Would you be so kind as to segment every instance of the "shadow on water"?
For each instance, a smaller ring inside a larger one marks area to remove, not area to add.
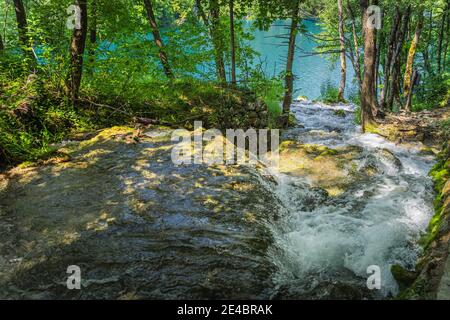
[[[75,299],[205,298],[269,298],[272,294],[271,276],[275,268],[267,256],[267,248],[273,240],[266,226],[276,215],[275,198],[257,182],[250,170],[238,167],[174,166],[170,157],[172,144],[168,138],[144,138],[137,144],[130,138],[131,132],[121,132],[110,136],[99,135],[71,154],[72,160],[61,164],[25,169],[16,169],[0,189],[0,273],[0,298],[63,299]],[[70,264],[80,266],[82,274],[82,290],[70,290],[66,288],[67,268]]]

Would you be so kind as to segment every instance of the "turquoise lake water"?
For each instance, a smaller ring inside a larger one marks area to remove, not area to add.
[[[305,96],[311,99],[315,99],[321,96],[321,86],[326,85],[329,81],[333,86],[338,86],[340,79],[340,70],[339,61],[331,62],[330,56],[318,55],[303,57],[306,53],[314,52],[317,45],[316,41],[305,35],[299,33],[297,37],[297,47],[294,64],[294,73],[296,77],[294,87],[296,91],[294,97]],[[288,30],[285,28],[290,25],[290,21],[276,21],[268,31],[253,30],[254,40],[250,41],[250,46],[261,54],[261,60],[265,62],[264,70],[269,75],[279,74],[285,70],[287,51],[286,39],[277,38],[277,36],[287,35]],[[355,86],[353,82],[354,74],[350,61],[347,61],[347,76],[346,95],[355,91]],[[321,26],[315,21],[306,19],[303,23],[309,33],[316,35],[321,32]],[[247,22],[249,28],[252,22]]]

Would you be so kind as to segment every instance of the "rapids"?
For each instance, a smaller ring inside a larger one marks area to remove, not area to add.
[[[311,298],[355,297],[366,298],[382,298],[396,294],[398,289],[390,271],[390,265],[399,264],[406,268],[413,269],[421,249],[417,243],[422,232],[424,232],[433,213],[433,188],[428,173],[434,163],[433,156],[422,154],[422,144],[396,145],[375,134],[362,134],[359,126],[355,126],[354,117],[355,107],[351,105],[331,106],[308,102],[296,102],[293,107],[298,125],[284,133],[284,139],[298,140],[302,143],[323,145],[332,148],[351,146],[360,147],[362,151],[356,162],[359,168],[367,165],[375,169],[373,174],[360,181],[349,185],[348,189],[337,197],[324,197],[323,190],[310,187],[303,177],[297,177],[272,171],[278,182],[273,190],[281,201],[285,213],[281,222],[273,227],[276,241],[272,249],[272,256],[280,271],[274,276],[283,296]],[[366,289],[367,268],[373,265],[379,266],[381,273],[381,289],[370,292]],[[325,168],[323,175],[328,174]]]
[[[297,102],[292,106],[298,124],[281,135],[280,167],[276,168],[241,166],[174,165],[171,159],[172,142],[169,128],[148,128],[136,142],[136,129],[124,127],[106,129],[82,142],[67,142],[60,147],[67,155],[67,159],[52,164],[13,168],[6,179],[0,179],[0,298],[57,299],[167,299],[242,298],[369,299],[390,297],[399,290],[390,272],[390,265],[397,264],[413,269],[421,249],[418,242],[432,214],[433,186],[427,174],[434,162],[434,157],[424,152],[421,144],[397,145],[373,134],[362,134],[354,121],[355,107],[351,105],[331,106],[308,102]],[[67,267],[71,265],[80,266],[82,290],[67,290]],[[368,266],[380,267],[382,289],[371,291],[366,287]]]

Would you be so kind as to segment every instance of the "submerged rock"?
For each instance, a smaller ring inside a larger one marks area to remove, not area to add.
[[[292,176],[303,177],[314,187],[319,187],[327,191],[330,196],[338,196],[344,193],[350,185],[361,179],[364,173],[356,172],[357,161],[361,155],[362,151],[361,147],[349,146],[332,149],[323,145],[305,144],[295,141],[288,140],[283,142],[280,147],[280,172]]]

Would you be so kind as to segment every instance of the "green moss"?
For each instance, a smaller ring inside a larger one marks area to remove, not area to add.
[[[396,280],[399,285],[400,290],[402,291],[411,286],[417,277],[417,273],[415,272],[409,271],[405,269],[401,266],[396,264],[391,266],[391,272],[395,280]]]
[[[444,203],[444,197],[443,190],[446,183],[450,178],[450,161],[447,157],[449,150],[444,150],[441,154],[439,162],[434,166],[430,172],[430,176],[432,177],[437,195],[434,201],[434,205],[435,213],[430,222],[427,230],[427,234],[423,236],[420,242],[426,249],[435,238],[437,234],[442,223],[444,217],[443,213],[444,213],[443,207]]]
[[[339,110],[335,110],[334,113],[335,115],[340,117],[345,118],[346,116],[346,114],[344,110],[340,109]]]
[[[308,154],[312,154],[317,156],[318,157],[323,156],[321,157],[333,155],[337,155],[339,152],[338,150],[332,149],[322,145],[305,144],[303,147],[304,149]]]

